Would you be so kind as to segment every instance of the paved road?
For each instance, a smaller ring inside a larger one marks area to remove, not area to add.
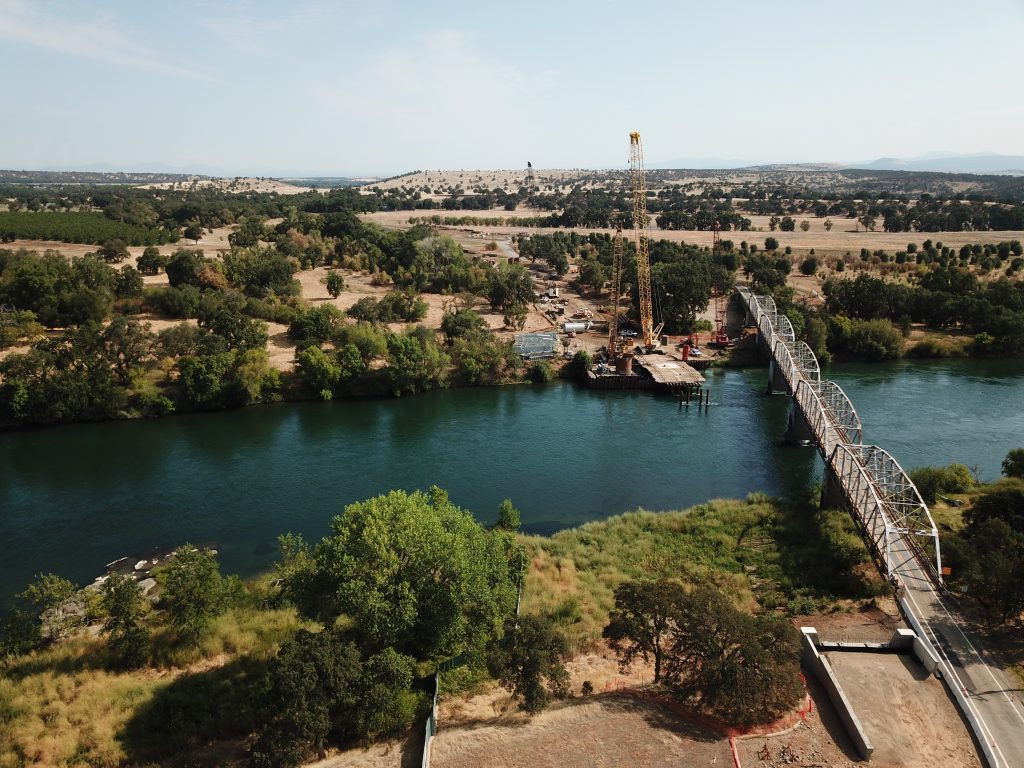
[[[910,552],[909,546],[900,538],[898,548],[894,543],[894,556],[900,558],[897,571],[905,587],[903,592],[913,612],[942,660],[941,668],[949,685],[956,686],[965,693],[968,704],[978,720],[996,761],[992,768],[1024,768],[1024,708],[1021,701],[1022,684],[1013,675],[986,661],[983,647],[963,631],[953,610],[947,607],[928,574]]]

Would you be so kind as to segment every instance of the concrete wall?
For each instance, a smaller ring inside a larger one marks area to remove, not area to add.
[[[802,659],[805,668],[812,672],[825,689],[861,759],[868,760],[874,749],[829,663],[817,650],[817,631],[809,627],[801,627]]]

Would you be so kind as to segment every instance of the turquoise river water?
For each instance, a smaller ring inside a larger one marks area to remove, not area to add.
[[[683,408],[671,397],[629,392],[593,392],[567,384],[442,391],[398,400],[285,404],[226,412],[176,416],[154,421],[112,422],[0,433],[0,604],[39,571],[52,571],[81,582],[91,580],[108,561],[186,542],[216,544],[225,571],[250,575],[274,561],[276,535],[289,530],[317,540],[345,504],[396,488],[413,490],[435,484],[448,490],[454,501],[490,523],[502,499],[509,496],[521,511],[526,530],[545,533],[641,507],[658,510],[682,508],[714,497],[742,497],[755,490],[786,496],[810,488],[822,476],[815,450],[782,445],[788,404],[785,396],[765,396],[767,369],[710,371],[711,407],[707,412]],[[905,468],[958,461],[976,466],[984,479],[995,479],[1007,450],[1024,445],[1024,360],[911,362],[834,366],[825,373],[845,388],[865,423],[865,441],[886,447]]]

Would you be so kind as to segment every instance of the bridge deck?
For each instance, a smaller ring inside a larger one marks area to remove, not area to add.
[[[657,383],[671,388],[684,387],[698,387],[704,384],[705,380],[702,374],[682,360],[662,355],[637,355],[635,361],[649,373]]]

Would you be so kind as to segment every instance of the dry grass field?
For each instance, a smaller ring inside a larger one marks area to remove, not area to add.
[[[220,192],[235,193],[255,192],[260,193],[275,193],[283,195],[295,194],[310,191],[305,187],[301,187],[271,178],[240,177],[236,178],[197,179],[184,182],[169,182],[140,185],[141,189],[170,189],[179,190],[202,189],[212,189]]]
[[[795,254],[806,255],[813,248],[818,256],[839,256],[849,253],[856,256],[863,247],[872,251],[885,250],[891,254],[905,249],[910,242],[920,244],[929,239],[957,249],[964,244],[992,244],[1012,240],[1024,240],[1024,231],[937,232],[931,233],[902,232],[892,233],[866,231],[851,219],[832,219],[834,225],[831,231],[824,230],[824,219],[809,217],[810,229],[806,232],[800,231],[788,232],[770,231],[767,216],[749,216],[756,230],[741,232],[723,232],[722,237],[733,241],[738,246],[742,240],[762,248],[766,237],[775,237],[781,250],[790,245]],[[365,214],[362,218],[388,227],[409,228],[409,218],[435,214],[453,216],[460,215],[486,217],[493,216],[510,218],[546,214],[540,211],[519,210],[511,213],[502,211],[478,212],[444,212],[400,211]],[[528,227],[511,225],[492,226],[467,225],[456,227],[439,227],[443,232],[462,231],[476,233],[482,241],[504,239],[513,235],[548,234],[571,231],[563,228]],[[663,230],[652,227],[649,233],[650,238],[690,243],[706,247],[712,246],[713,233],[709,231]],[[578,228],[573,231],[583,234],[594,232],[614,235],[615,229],[592,229]]]

